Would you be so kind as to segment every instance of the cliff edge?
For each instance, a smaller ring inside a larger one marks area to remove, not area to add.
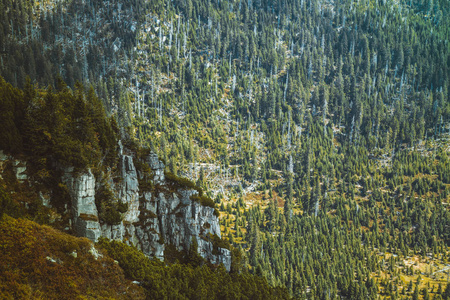
[[[221,237],[219,221],[214,208],[193,200],[199,194],[198,190],[178,184],[174,184],[173,180],[165,179],[164,164],[154,153],[148,154],[139,164],[142,170],[137,170],[134,156],[121,153],[119,160],[119,180],[113,180],[104,174],[102,182],[107,182],[115,197],[116,202],[127,205],[120,221],[113,224],[102,222],[99,212],[101,208],[96,200],[97,192],[101,184],[93,174],[91,170],[81,173],[74,172],[73,168],[65,168],[62,180],[67,186],[71,200],[72,229],[76,235],[86,237],[95,242],[101,237],[116,240],[120,240],[135,246],[148,256],[154,256],[163,261],[165,249],[167,244],[173,245],[177,251],[188,251],[192,245],[192,241],[196,239],[198,247],[197,252],[204,258],[214,264],[223,263],[226,269],[230,271],[231,261],[231,254],[230,250],[216,245],[214,241]]]

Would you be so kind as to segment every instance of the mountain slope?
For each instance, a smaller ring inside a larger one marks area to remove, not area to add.
[[[45,298],[52,299],[74,299],[80,297],[85,297],[103,299],[145,299],[145,293],[143,288],[125,279],[124,272],[111,258],[100,253],[89,240],[82,238],[77,238],[59,231],[47,226],[42,226],[28,220],[20,219],[14,219],[5,215],[0,219],[0,243],[2,251],[0,253],[0,298],[5,299],[41,299]]]
[[[175,264],[167,266],[158,260],[152,260],[136,249],[116,241],[110,242],[103,238],[97,246],[85,238],[77,238],[46,226],[39,225],[29,220],[17,219],[5,215],[0,218],[0,260],[0,298],[6,299],[158,299],[290,299],[285,289],[270,287],[264,279],[248,274],[228,274],[224,268],[212,269],[206,266],[195,266],[194,260],[190,260],[190,264]]]
[[[265,276],[272,285],[285,284],[292,294],[302,298],[372,298],[428,297],[442,297],[447,283],[442,271],[448,263],[450,240],[449,208],[450,182],[449,178],[450,60],[449,0],[278,1],[131,1],[126,4],[116,1],[47,1],[34,9],[23,1],[3,0],[0,38],[4,46],[0,73],[17,86],[26,85],[25,73],[35,82],[58,86],[58,74],[73,88],[76,80],[92,83],[109,116],[119,123],[117,133],[131,148],[137,142],[151,149],[165,162],[165,172],[185,176],[207,191],[206,195],[219,205],[223,236],[246,254],[251,272]],[[5,105],[6,119],[21,124],[20,102],[15,99]],[[0,133],[15,150],[21,145],[12,137],[21,131],[20,126]],[[81,155],[81,163],[101,158],[107,148],[93,143],[94,157]],[[49,142],[54,133],[42,127],[33,133]],[[120,217],[118,205],[103,210]],[[91,145],[82,143],[83,148],[70,148],[82,154]],[[48,149],[36,143],[41,153]]]

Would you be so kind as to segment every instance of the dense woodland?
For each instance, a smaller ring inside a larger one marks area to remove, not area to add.
[[[94,114],[101,100],[113,130],[92,146],[98,156],[73,156],[74,162],[63,153],[55,152],[61,160],[85,166],[103,157],[118,138],[137,141],[141,146],[157,151],[171,174],[185,176],[207,191],[220,208],[224,234],[244,255],[245,268],[266,278],[273,286],[284,285],[294,297],[321,299],[374,299],[378,296],[394,299],[449,299],[450,290],[444,277],[433,273],[448,266],[450,241],[450,169],[449,154],[450,122],[450,45],[450,3],[445,0],[359,0],[323,1],[311,0],[261,1],[130,1],[126,3],[115,1],[44,1],[40,3],[4,0],[1,5],[0,44],[0,75],[13,85],[24,88],[24,94],[3,102],[4,125],[12,129],[0,133],[8,151],[26,152],[31,139],[17,139],[11,135],[35,134],[23,130],[27,125],[21,105],[28,105],[26,94],[32,84],[53,86],[55,90],[67,82],[64,111],[75,105],[81,82],[94,88],[87,92],[87,106]],[[18,126],[11,127],[11,117]]]
[[[95,246],[104,252],[98,253],[91,241],[85,238],[76,238],[66,233],[69,226],[67,209],[71,204],[66,185],[60,181],[64,168],[71,167],[76,172],[85,172],[88,168],[98,176],[104,172],[117,172],[118,155],[117,126],[114,118],[107,118],[101,103],[91,88],[87,93],[80,83],[73,92],[61,82],[58,91],[35,89],[28,82],[23,90],[13,87],[0,78],[0,127],[5,129],[2,133],[2,151],[27,163],[27,181],[19,181],[14,172],[14,161],[8,160],[0,162],[0,236],[2,250],[0,256],[0,298],[5,299],[37,299],[43,297],[54,299],[83,297],[125,299],[268,299],[292,299],[285,287],[271,287],[265,278],[251,274],[241,264],[242,253],[216,235],[212,236],[213,247],[232,249],[232,265],[230,274],[221,266],[211,265],[195,251],[179,252],[169,245],[165,252],[165,262],[150,259],[137,249],[121,242],[102,240]],[[118,224],[129,207],[115,197],[107,184],[102,182],[96,189],[95,199],[101,223]],[[196,189],[199,193],[191,200],[215,208],[214,201],[203,194],[203,190],[192,182],[166,172],[167,189],[187,188]],[[135,151],[139,172],[144,172],[141,179],[142,187],[151,190],[158,188],[149,184],[144,165],[139,159],[149,152],[131,141],[125,140],[127,151]],[[51,206],[42,204],[42,193],[49,193]],[[197,241],[193,241],[192,249],[197,249]]]

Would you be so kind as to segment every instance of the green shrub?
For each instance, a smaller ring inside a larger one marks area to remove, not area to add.
[[[153,176],[154,176],[153,172],[148,165],[148,164],[142,162],[146,158],[144,157],[140,157],[140,153],[145,150],[140,150],[140,151],[134,161],[134,164],[138,172],[138,178],[139,188],[141,191],[145,191],[150,192],[154,190],[153,180]]]
[[[123,219],[123,215],[128,209],[128,204],[117,200],[114,195],[109,186],[106,182],[102,182],[100,186],[96,191],[95,197],[95,201],[98,211],[99,218],[101,222],[106,223],[111,225],[115,225],[120,224]]]
[[[153,181],[142,179],[138,179],[139,187],[140,191],[145,192],[150,192],[154,191],[154,187],[155,188],[152,182]]]
[[[71,200],[69,192],[67,185],[60,182],[58,184],[52,187],[50,187],[52,191],[52,193],[51,202],[54,207],[58,208],[58,210],[62,211],[66,208],[64,207],[71,202]]]
[[[220,213],[218,209],[216,207],[214,210],[214,215],[217,217],[221,216],[220,215]]]
[[[157,218],[157,215],[153,212],[144,208],[140,208],[139,220],[139,224],[145,224],[145,221],[148,219],[152,219]]]
[[[127,212],[128,208],[128,203],[125,203],[121,201],[119,201],[117,205],[117,209],[120,213],[124,213]]]
[[[198,202],[203,206],[205,206],[210,207],[214,209],[214,215],[218,217],[220,216],[220,213],[215,206],[215,202],[209,197],[205,195],[191,195],[190,199],[193,201]]]
[[[112,225],[117,225],[121,223],[122,219],[122,215],[115,207],[109,206],[103,206],[101,209],[101,213],[99,213],[100,219],[101,220],[105,223]]]
[[[208,196],[204,195],[203,190],[190,180],[189,179],[177,176],[170,172],[165,172],[165,177],[168,182],[173,188],[192,189],[197,191],[199,195],[193,195],[189,198],[193,201],[199,202],[203,206],[214,208],[214,215],[218,217],[220,215],[219,211],[215,208],[215,204],[213,200]]]
[[[17,209],[9,194],[5,191],[3,187],[1,181],[0,183],[0,218],[2,217],[4,213],[11,215],[15,215],[15,213]]]
[[[230,274],[222,267],[217,267],[199,262],[198,254],[179,251],[172,245],[166,245],[164,263],[157,260],[151,260],[134,247],[130,246],[118,241],[111,241],[100,238],[98,246],[106,251],[109,256],[118,261],[119,265],[124,271],[128,279],[137,280],[147,291],[148,299],[268,299],[290,299],[286,289],[270,287],[264,278],[244,273],[236,273]],[[192,257],[197,263],[188,260]],[[216,236],[211,239],[221,240]],[[193,240],[193,248],[195,248],[195,240]],[[223,246],[220,241],[216,242]]]
[[[207,237],[210,242],[212,242],[213,246],[213,254],[217,255],[218,254],[219,254],[218,248],[222,248],[226,249],[231,250],[231,246],[229,242],[226,240],[222,239],[218,236],[215,234],[213,234],[209,233]]]
[[[212,207],[210,208],[215,208],[215,204],[213,200],[210,198],[204,195],[198,196],[200,195],[193,195],[189,198],[193,201],[198,202],[203,206]]]
[[[203,195],[203,190],[194,183],[188,179],[186,178],[180,177],[170,172],[165,172],[165,177],[169,184],[176,188],[188,189],[192,189],[196,190],[199,194],[199,195]]]

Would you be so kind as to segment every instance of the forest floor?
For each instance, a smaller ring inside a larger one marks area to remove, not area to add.
[[[425,256],[412,254],[411,256],[398,256],[387,252],[385,253],[378,253],[379,259],[383,267],[381,272],[372,273],[372,277],[378,282],[380,289],[380,294],[385,298],[389,298],[389,296],[397,291],[401,295],[412,295],[417,284],[419,293],[419,299],[425,299],[423,289],[428,290],[431,300],[437,293],[440,285],[443,292],[449,281],[450,262],[441,254],[433,257],[430,253]],[[450,252],[450,247],[446,250],[446,258]],[[393,285],[389,287],[388,282],[393,283]]]

